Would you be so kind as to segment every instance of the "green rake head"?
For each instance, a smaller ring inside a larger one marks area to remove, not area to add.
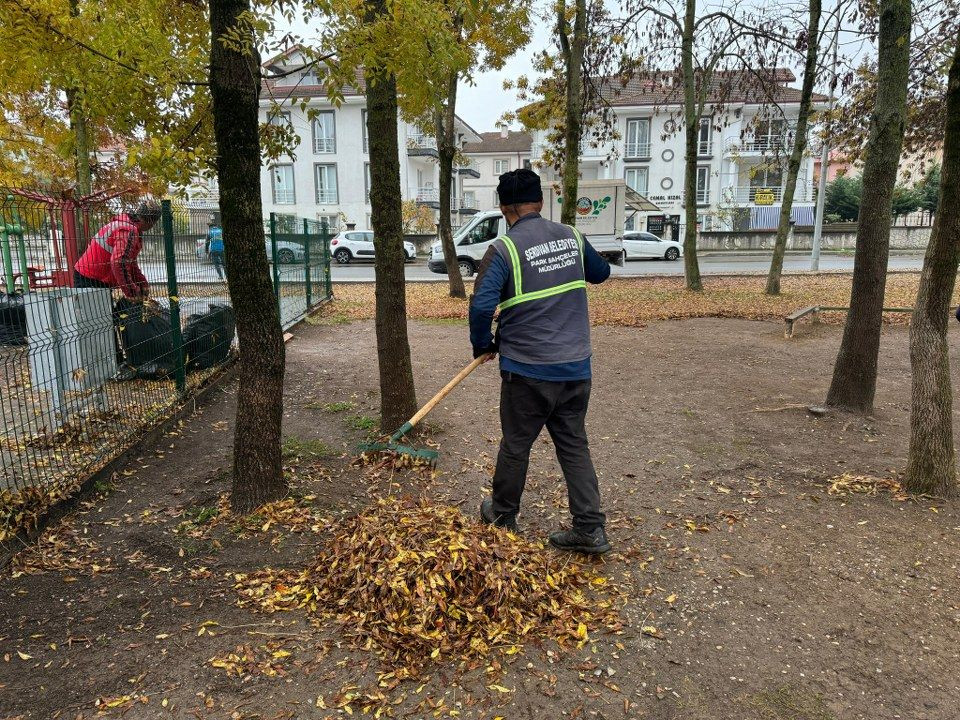
[[[398,441],[413,428],[410,423],[406,423],[386,441],[367,443],[363,443],[358,446],[358,451],[363,454],[391,454],[403,458],[408,458],[414,463],[427,465],[432,468],[436,466],[440,455],[437,451],[429,449],[420,449],[407,445],[402,444]]]

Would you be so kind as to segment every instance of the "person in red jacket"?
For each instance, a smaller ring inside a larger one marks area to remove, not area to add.
[[[118,215],[100,229],[76,264],[74,271],[75,286],[79,288],[119,288],[127,298],[134,300],[146,300],[149,296],[149,283],[137,263],[137,258],[142,248],[142,233],[152,228],[160,218],[161,207],[156,201],[144,201],[132,212]]]

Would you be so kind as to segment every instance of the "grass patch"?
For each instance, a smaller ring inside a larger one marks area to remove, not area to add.
[[[371,431],[377,428],[378,422],[376,418],[364,415],[355,415],[348,419],[348,426],[355,430]]]
[[[748,702],[757,712],[757,720],[836,720],[836,716],[830,712],[821,696],[817,694],[808,694],[797,688],[790,686],[783,686],[773,690],[764,691],[749,698]]]
[[[331,402],[323,402],[315,401],[304,405],[305,408],[310,409],[321,410],[332,413],[338,413],[354,409],[355,403],[347,401]]]
[[[289,437],[284,440],[281,448],[283,456],[285,460],[320,459],[325,459],[335,457],[340,454],[338,451],[319,439],[304,439],[293,437]]]
[[[220,511],[217,506],[198,506],[188,509],[185,513],[186,517],[193,525],[198,526],[204,525],[217,518]]]

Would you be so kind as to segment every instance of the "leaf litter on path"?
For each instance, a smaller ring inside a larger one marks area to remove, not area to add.
[[[321,621],[335,621],[356,646],[376,650],[385,661],[406,667],[409,678],[417,675],[426,658],[477,661],[493,653],[513,655],[528,641],[554,640],[562,649],[583,646],[593,629],[619,629],[616,590],[607,582],[598,582],[600,566],[557,554],[537,544],[466,517],[458,509],[421,500],[384,498],[345,522],[323,543],[314,564],[303,570],[267,570],[234,576],[241,604],[265,612],[304,609]]]

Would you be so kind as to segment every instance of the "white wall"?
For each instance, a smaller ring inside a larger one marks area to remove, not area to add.
[[[313,134],[310,120],[297,104],[284,103],[283,110],[290,112],[291,124],[301,140],[292,158],[284,158],[276,164],[293,164],[295,191],[295,204],[274,203],[270,167],[264,166],[261,173],[261,188],[265,213],[274,212],[308,218],[319,218],[323,216],[346,216],[344,222],[355,223],[358,228],[368,228],[371,209],[366,197],[365,167],[369,162],[369,155],[363,148],[363,112],[367,103],[363,97],[347,97],[339,108],[335,108],[323,98],[311,99],[308,106],[335,112],[336,145],[334,153],[314,153]],[[419,168],[426,181],[438,186],[438,170],[436,162],[432,158],[407,156],[408,136],[415,131],[401,120],[398,135],[402,198],[409,199],[415,195]],[[315,166],[319,164],[336,164],[337,176],[338,202],[318,203],[316,195]],[[268,103],[261,102],[260,122],[267,122]]]
[[[664,215],[683,216],[684,152],[685,138],[681,126],[670,129],[667,124],[675,122],[670,113],[663,111],[656,113],[653,107],[615,108],[618,139],[598,149],[587,146],[581,159],[581,177],[585,179],[625,178],[627,169],[648,167],[647,197],[659,206]],[[708,166],[710,176],[708,206],[698,210],[699,215],[713,215],[713,226],[720,227],[726,223],[724,198],[731,196],[724,189],[750,180],[748,166],[759,161],[755,158],[738,157],[727,151],[728,145],[740,141],[742,133],[759,109],[755,107],[730,108],[722,117],[715,118],[711,138],[711,154],[698,160],[698,166]],[[628,119],[647,118],[651,120],[649,160],[628,160],[623,157]],[[801,181],[806,180],[805,187],[798,186],[794,204],[812,204],[812,196],[806,191],[813,176],[814,157],[806,157],[801,172]],[[534,132],[534,161],[538,156],[536,146],[545,144],[545,132]],[[556,175],[550,168],[538,168],[539,172],[548,180]],[[797,114],[798,107],[786,107],[788,121]]]

